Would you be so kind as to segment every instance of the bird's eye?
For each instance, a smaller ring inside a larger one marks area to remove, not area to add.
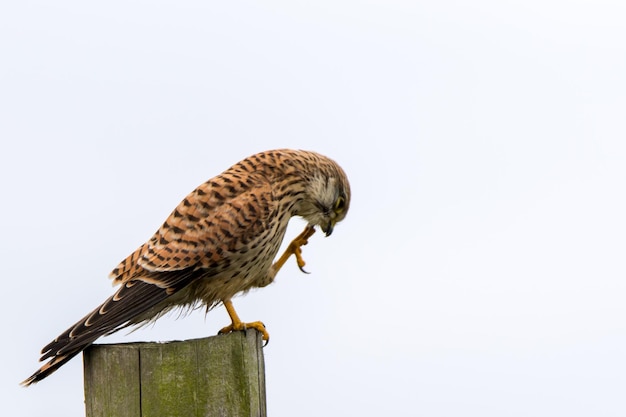
[[[336,212],[340,212],[344,210],[345,206],[345,198],[342,196],[340,196],[335,202],[334,207],[334,211]]]

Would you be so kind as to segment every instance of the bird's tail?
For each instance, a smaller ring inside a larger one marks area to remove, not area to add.
[[[28,378],[21,382],[21,386],[28,386],[47,377],[102,336],[113,333],[125,327],[143,322],[150,319],[155,306],[163,301],[188,283],[189,275],[184,274],[178,276],[176,280],[164,280],[159,283],[136,280],[126,282],[108,299],[97,308],[64,332],[42,349],[40,361],[49,360],[43,366]]]
[[[45,364],[33,374],[28,378],[20,383],[20,385],[25,386],[29,386],[45,378],[51,374],[68,361],[81,352],[77,351],[69,355],[56,356]]]

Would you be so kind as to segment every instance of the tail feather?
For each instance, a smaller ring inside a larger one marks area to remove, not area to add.
[[[28,378],[19,384],[25,387],[40,381],[48,376],[79,353],[81,352],[77,350],[74,354],[70,355],[57,356],[45,364],[38,370],[32,375]]]
[[[163,280],[157,285],[153,280],[149,283],[137,280],[124,283],[114,294],[98,307],[65,331],[42,349],[40,361],[49,360],[43,366],[20,384],[24,386],[28,386],[47,377],[102,336],[110,334],[131,325],[138,324],[151,318],[145,315],[146,311],[152,313],[153,308],[187,285],[193,277],[191,272],[178,271],[174,276],[167,277],[167,273],[162,275]]]

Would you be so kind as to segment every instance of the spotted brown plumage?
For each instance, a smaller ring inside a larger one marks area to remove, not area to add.
[[[282,149],[263,152],[250,156],[196,188],[174,210],[153,236],[119,264],[110,275],[118,289],[110,298],[42,349],[40,361],[49,361],[21,384],[28,386],[45,378],[100,337],[129,326],[142,325],[155,320],[175,308],[190,309],[203,305],[209,310],[221,303],[230,315],[232,323],[219,333],[252,328],[262,331],[265,341],[270,337],[261,322],[242,323],[236,313],[230,299],[236,294],[270,284],[278,271],[291,255],[295,255],[300,269],[304,266],[300,247],[305,244],[318,225],[328,237],[336,224],[346,216],[350,201],[350,187],[344,171],[333,160],[314,152]],[[308,222],[307,227],[289,246],[284,254],[273,263],[284,237],[289,220],[294,216],[301,216]]]

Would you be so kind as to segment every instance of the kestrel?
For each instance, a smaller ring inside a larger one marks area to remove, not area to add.
[[[345,173],[339,165],[325,156],[309,151],[281,149],[263,152],[250,156],[196,188],[179,204],[153,236],[125,259],[109,275],[119,287],[113,295],[42,349],[40,361],[48,361],[21,384],[27,386],[44,379],[103,335],[108,335],[126,327],[147,324],[176,308],[189,309],[205,305],[208,311],[221,303],[226,309],[233,323],[219,331],[223,333],[254,328],[261,332],[265,341],[270,338],[262,322],[243,323],[235,312],[231,299],[237,294],[272,283],[276,274],[291,255],[295,255],[300,270],[304,265],[300,249],[314,233],[317,225],[328,237],[333,231],[334,226],[346,216],[350,202],[350,187]],[[300,216],[308,222],[304,231],[292,241],[283,255],[273,263],[285,235],[289,220],[294,216]]]

